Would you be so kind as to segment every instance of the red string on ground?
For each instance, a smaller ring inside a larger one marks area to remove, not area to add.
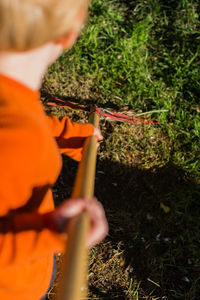
[[[142,123],[144,124],[161,125],[165,125],[169,127],[169,125],[168,124],[159,122],[159,120],[155,119],[143,118],[145,119],[139,118],[137,118],[133,116],[129,116],[125,114],[119,113],[115,111],[108,111],[108,109],[105,110],[101,108],[97,107],[92,111],[96,111],[100,116],[100,117],[104,117],[112,119],[117,121],[126,122],[134,124]],[[84,105],[80,104],[67,100],[62,100],[52,96],[46,104],[52,106],[57,106],[72,109],[81,111],[90,112],[91,110],[89,106]]]

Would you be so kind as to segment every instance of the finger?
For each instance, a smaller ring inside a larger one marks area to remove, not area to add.
[[[66,200],[57,210],[57,214],[61,215],[63,217],[67,218],[71,218],[79,214],[85,209],[86,205],[85,201],[82,199],[77,198],[79,199],[74,199]]]
[[[103,137],[101,133],[100,129],[99,129],[95,127],[94,129],[94,133],[93,133],[97,138],[99,141],[104,139],[103,138]]]
[[[103,222],[100,220],[96,219],[92,226],[90,230],[89,235],[87,239],[87,246],[90,248],[101,242],[105,237],[108,233],[108,226],[106,220]]]
[[[108,231],[108,225],[104,211],[103,207],[96,199],[92,199],[94,200],[89,203],[88,202],[87,208],[89,215],[91,223],[91,225],[89,233],[87,240],[87,245],[88,247],[92,247],[96,244],[103,240],[103,238],[107,235]]]

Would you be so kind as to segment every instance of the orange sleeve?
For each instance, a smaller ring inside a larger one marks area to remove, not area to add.
[[[42,170],[41,164],[46,154],[42,148],[42,136],[36,134],[34,129],[21,126],[22,121],[22,117],[7,117],[5,122],[3,122],[3,115],[0,121],[0,147],[1,151],[0,160],[1,171],[0,178],[1,185],[0,194],[0,266],[8,266],[23,263],[32,259],[53,253],[63,251],[65,243],[64,235],[54,232],[46,223],[46,215],[49,211],[40,214],[36,210],[33,206],[26,209],[27,202],[31,199],[35,186],[36,187],[40,184],[38,180]],[[52,184],[47,182],[47,186]]]
[[[82,157],[83,146],[84,142],[87,137],[92,135],[94,131],[94,127],[90,124],[86,124],[71,122],[69,118],[65,117],[60,120],[57,117],[53,116],[47,116],[47,121],[51,129],[51,130],[52,135],[56,138],[57,143],[60,150],[60,153],[65,154],[75,160],[80,161]]]
[[[20,213],[9,216],[0,218],[0,267],[7,267],[23,263],[30,260],[39,258],[52,253],[63,252],[66,238],[65,236],[53,231],[49,226],[47,219],[48,214],[28,213]]]

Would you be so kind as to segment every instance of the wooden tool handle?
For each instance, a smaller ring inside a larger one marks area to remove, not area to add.
[[[81,300],[87,292],[87,286],[86,282],[88,266],[87,268],[88,251],[86,247],[86,239],[89,228],[89,219],[87,213],[85,211],[68,223],[67,229],[67,234],[68,236],[66,248],[66,252],[64,256],[63,271],[63,282],[57,299],[62,300]],[[71,198],[89,197],[93,197],[94,193],[94,188],[96,164],[97,143],[97,139],[95,136],[91,136],[86,139],[83,150],[83,156],[81,161],[79,164]],[[99,117],[96,113],[92,113],[89,119],[89,123],[92,123],[95,127],[99,127]]]

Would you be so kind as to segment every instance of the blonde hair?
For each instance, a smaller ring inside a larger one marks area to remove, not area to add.
[[[46,43],[52,41],[61,36],[68,33],[73,28],[73,24],[78,14],[81,9],[87,9],[89,0],[0,0],[0,51],[5,50],[26,51],[41,46]]]

